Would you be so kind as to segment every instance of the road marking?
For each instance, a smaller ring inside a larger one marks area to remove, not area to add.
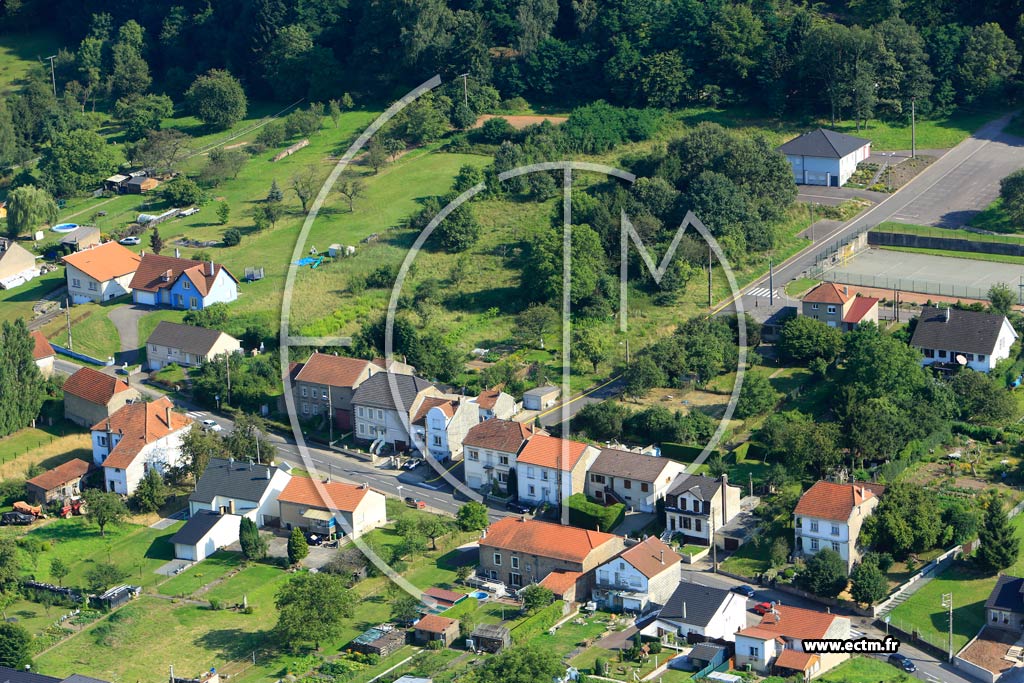
[[[604,383],[559,405],[557,405],[546,411],[542,412],[537,415],[537,419],[544,417],[556,411],[561,410],[562,406],[567,406],[581,399],[586,397],[607,386],[619,379],[622,375],[617,375]]]
[[[772,295],[772,290],[767,287],[758,287],[747,292],[748,296],[768,298]],[[780,296],[778,288],[776,289],[774,294],[775,298]]]
[[[191,411],[186,413],[187,416],[194,418],[198,418],[202,417],[207,413],[205,413],[201,411]]]

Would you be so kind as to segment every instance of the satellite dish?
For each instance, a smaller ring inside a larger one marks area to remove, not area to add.
[[[964,366],[967,364],[967,360],[965,356],[961,354],[957,354],[955,358],[956,362],[961,365]]]

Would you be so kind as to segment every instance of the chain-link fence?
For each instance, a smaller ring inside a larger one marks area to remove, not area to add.
[[[882,275],[868,275],[848,272],[840,270],[828,270],[818,274],[819,279],[848,285],[918,293],[955,298],[987,300],[989,290],[975,287],[946,282],[940,282],[911,278],[899,278]]]
[[[882,223],[872,228],[870,232],[893,234],[901,234],[943,239],[962,239],[972,241],[1020,245],[1024,245],[1024,238],[1019,235],[1011,235],[984,233],[931,226],[908,225],[896,223]]]

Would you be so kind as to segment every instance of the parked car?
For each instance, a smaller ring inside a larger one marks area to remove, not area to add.
[[[506,510],[513,512],[517,514],[533,514],[533,509],[529,506],[514,501],[510,501],[510,502],[506,504]]]
[[[204,431],[219,432],[223,429],[217,422],[211,419],[206,419],[208,420],[203,420],[201,424]]]
[[[748,598],[753,598],[755,594],[755,589],[748,585],[740,585],[732,588],[731,591],[743,595]]]
[[[129,236],[119,240],[119,244],[127,246],[132,246],[141,244],[141,238],[136,236]]]
[[[313,546],[318,546],[323,545],[326,540],[327,540],[324,536],[311,533],[306,533],[305,537],[308,545]]]
[[[14,511],[4,513],[0,518],[0,525],[28,525],[35,521],[36,518],[32,515]]]
[[[401,465],[401,468],[407,470],[414,470],[424,462],[418,459],[410,459]]]
[[[912,673],[916,671],[916,666],[913,661],[903,654],[897,653],[893,653],[888,656],[888,663],[901,669],[908,673]]]
[[[753,607],[753,611],[757,614],[762,616],[768,613],[772,610],[772,604],[769,602],[760,602]]]
[[[423,509],[426,507],[426,503],[424,501],[411,497],[405,497],[404,501],[407,506],[418,509]]]

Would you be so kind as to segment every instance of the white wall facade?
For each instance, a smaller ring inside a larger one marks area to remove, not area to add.
[[[129,286],[135,272],[101,282],[86,274],[71,264],[66,264],[66,280],[71,301],[75,304],[91,302],[101,302],[127,294],[132,291]]]
[[[204,560],[218,550],[239,540],[241,515],[224,514],[203,538],[193,546],[178,543],[174,544],[175,558],[190,560],[198,562]]]
[[[517,469],[517,454],[513,453],[471,446],[467,446],[464,451],[464,475],[468,486],[474,490],[479,490],[490,481],[495,480],[505,489],[510,469]]]
[[[1005,317],[994,347],[989,353],[983,354],[966,353],[955,349],[935,349],[923,347],[916,347],[923,353],[922,365],[926,366],[936,363],[954,363],[956,355],[961,354],[967,358],[967,367],[979,372],[990,372],[999,361],[1009,357],[1012,344],[1017,339],[1017,334]]]
[[[835,178],[838,178],[838,185],[842,187],[846,183],[856,170],[856,165],[870,156],[870,142],[862,147],[841,158],[834,158],[787,154],[786,157],[792,167],[795,183],[805,185],[835,185]]]

